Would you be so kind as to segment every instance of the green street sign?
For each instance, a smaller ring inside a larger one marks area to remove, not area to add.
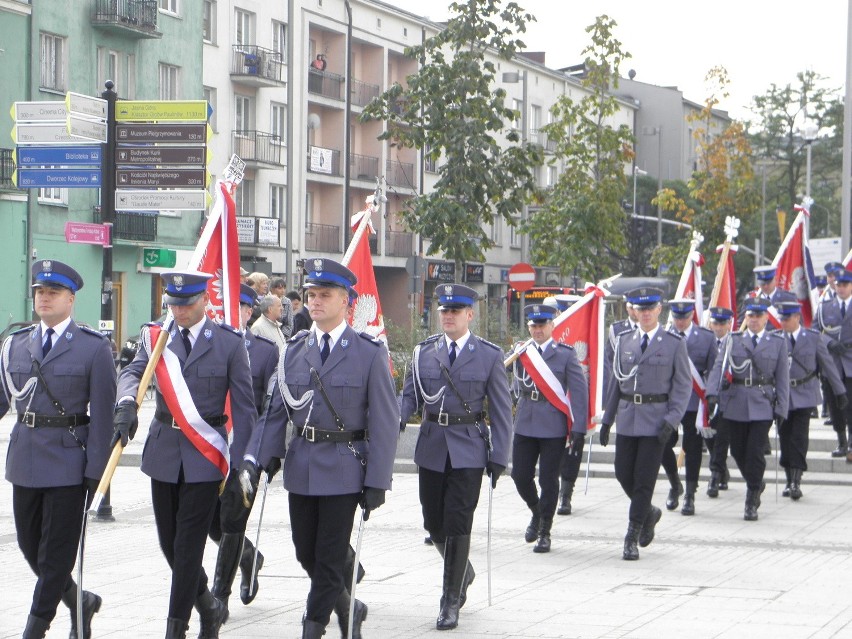
[[[147,267],[154,267],[171,268],[176,265],[176,250],[157,248],[143,248],[143,265]]]

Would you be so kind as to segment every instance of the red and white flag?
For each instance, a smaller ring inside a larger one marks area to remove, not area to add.
[[[817,293],[813,268],[808,247],[809,233],[809,210],[803,206],[794,207],[798,214],[786,235],[772,263],[776,270],[777,287],[793,293],[801,305],[802,322],[806,327],[810,327],[817,307]]]
[[[353,307],[350,319],[350,323],[354,330],[361,332],[365,332],[387,344],[387,338],[369,243],[369,236],[375,233],[372,223],[368,219],[365,230],[359,237],[355,235],[352,242],[356,242],[347,266],[357,276],[357,283],[354,288],[358,292],[358,297]],[[354,215],[351,220],[351,226],[354,233],[358,228],[364,216],[373,213],[369,203],[367,209]],[[371,203],[373,198],[368,198]]]
[[[694,301],[695,305],[692,319],[694,324],[700,325],[703,314],[703,297],[701,267],[704,263],[704,258],[697,250],[690,250],[675,293],[674,299],[689,299]]]
[[[604,298],[607,292],[598,286],[589,285],[586,289],[583,297],[555,318],[552,339],[571,345],[575,350],[580,365],[587,374],[589,389],[588,414],[585,418],[589,432],[597,427],[592,418],[602,413],[603,365],[603,356],[605,335],[604,328]],[[584,419],[582,415],[573,415],[574,420]]]
[[[733,313],[732,320],[731,331],[736,331],[737,327],[737,292],[734,257],[738,249],[738,245],[730,244],[727,257],[724,263],[720,260],[717,271],[717,280],[718,290],[712,291],[710,300],[715,300],[715,306],[730,309]],[[719,245],[716,250],[717,253],[724,254],[724,245]]]

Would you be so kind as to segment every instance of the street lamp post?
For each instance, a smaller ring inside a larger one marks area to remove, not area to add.
[[[637,205],[637,176],[642,175],[647,175],[647,172],[641,169],[634,165],[633,172],[633,192],[632,211],[633,215],[637,215],[636,203]]]
[[[808,123],[805,128],[803,134],[806,147],[806,180],[805,197],[810,198],[811,196],[811,160],[812,146],[817,137],[818,131],[818,127],[812,123]]]

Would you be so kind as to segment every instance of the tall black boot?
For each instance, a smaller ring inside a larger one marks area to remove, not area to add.
[[[573,494],[574,486],[574,482],[568,482],[562,479],[561,486],[560,502],[557,511],[557,515],[570,515],[572,511],[571,499]]]
[[[831,457],[843,457],[847,454],[848,450],[848,442],[847,435],[845,430],[841,430],[837,432],[838,448],[831,452]]]
[[[627,532],[624,540],[623,555],[624,560],[634,561],[639,559],[639,553],[637,543],[643,525],[638,523],[629,522]]]
[[[94,614],[99,611],[102,603],[102,598],[94,593],[83,590],[83,615],[84,631],[83,638],[88,639],[92,636],[91,631],[91,624]],[[69,585],[63,593],[61,598],[63,603],[69,608],[71,619],[71,628],[69,634],[69,639],[78,639],[77,616],[77,584],[71,579],[69,579]]]
[[[473,583],[476,575],[475,571],[469,560],[468,561],[465,572],[465,576],[460,597],[460,608],[466,604],[467,592],[469,585]],[[438,551],[442,558],[444,558],[445,550],[445,542],[434,542],[434,545]],[[443,597],[442,595],[441,606],[443,608]]]
[[[679,503],[678,497],[684,494],[684,487],[676,471],[671,474],[667,474],[671,487],[665,504],[667,509],[671,511],[676,509]]]
[[[200,628],[198,639],[218,639],[219,635],[219,630],[225,619],[226,613],[225,606],[209,592],[206,588],[203,593],[196,598],[195,607],[199,614]]]
[[[541,517],[541,524],[538,535],[538,541],[532,551],[536,553],[546,553],[550,552],[551,546],[551,530],[553,519],[552,517]]]
[[[188,622],[184,620],[170,617],[171,618],[167,618],[166,632],[165,639],[186,639],[186,633],[188,629]]]
[[[223,604],[225,611],[223,623],[227,621],[229,616],[228,603],[236,573],[241,558],[244,535],[240,533],[223,533],[220,540],[214,574],[213,585],[210,593]]]
[[[528,543],[534,542],[537,538],[541,520],[538,502],[534,505],[527,505],[532,513],[532,515],[530,522],[525,531],[524,539]]]
[[[302,639],[320,639],[325,633],[325,626],[318,622],[306,619],[303,623]]]
[[[784,497],[790,497],[791,479],[791,470],[785,467],[784,469],[786,477],[786,485],[781,494],[783,498]]]
[[[349,617],[349,609],[351,598],[347,585],[341,592],[336,601],[334,606],[334,610],[337,615],[342,638],[345,639],[348,637]],[[364,603],[356,598],[353,612],[354,616],[354,621],[352,631],[352,635],[353,639],[361,639],[361,624],[367,618],[368,606]]]
[[[347,590],[351,589],[352,577],[352,573],[354,568],[355,552],[353,548],[350,545],[347,550],[347,554],[343,569],[344,585]],[[360,584],[366,573],[361,563],[359,561],[356,583]]]
[[[240,599],[244,605],[250,604],[256,596],[259,588],[259,583],[257,576],[263,566],[264,558],[263,554],[258,551],[257,562],[257,571],[252,588],[251,575],[255,549],[252,543],[246,538],[243,544],[243,548],[239,564],[241,572],[241,576]]]
[[[470,545],[470,535],[447,537],[445,544],[443,586],[443,603],[436,624],[437,630],[449,630],[457,627],[459,618],[460,602],[460,596],[467,564]]]
[[[746,494],[744,513],[744,520],[749,521],[754,521],[758,520],[758,514],[759,500],[758,491],[750,488],[748,488]]]
[[[712,471],[710,481],[708,485],[707,492],[708,497],[713,498],[717,498],[719,493],[719,486],[721,474],[716,471]]]
[[[790,470],[791,477],[790,490],[790,498],[795,501],[799,500],[803,496],[800,485],[802,474],[802,469],[798,468],[794,468]]]
[[[655,526],[660,521],[662,513],[660,509],[652,505],[651,506],[642,525],[639,535],[639,547],[647,547],[654,540],[655,534]]]
[[[687,480],[683,504],[681,511],[681,514],[687,516],[691,516],[695,514],[695,494],[697,490],[697,482]]]
[[[22,639],[44,639],[46,633],[50,626],[50,622],[34,616],[32,615],[28,615],[26,626],[23,632]]]

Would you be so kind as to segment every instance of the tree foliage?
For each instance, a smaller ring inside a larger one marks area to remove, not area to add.
[[[443,253],[456,262],[484,259],[484,250],[494,245],[486,231],[496,216],[513,225],[535,184],[533,169],[543,161],[541,149],[532,145],[521,145],[518,130],[510,125],[520,114],[507,106],[505,89],[495,87],[497,69],[493,59],[509,60],[526,45],[513,34],[526,32],[526,23],[535,18],[511,1],[502,8],[500,0],[469,0],[449,5],[453,16],[442,31],[417,46],[406,48],[405,55],[422,63],[418,72],[407,76],[405,86],[397,82],[366,107],[362,116],[364,120],[383,120],[388,124],[380,139],[390,139],[393,145],[423,149],[438,166],[439,178],[431,191],[410,200],[400,217],[409,228],[430,240],[429,254]]]

